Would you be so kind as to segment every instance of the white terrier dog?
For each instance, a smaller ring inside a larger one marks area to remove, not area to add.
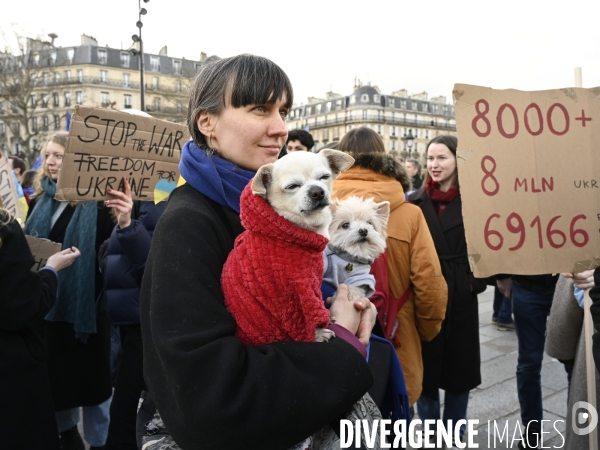
[[[390,210],[390,204],[387,200],[376,204],[372,198],[365,199],[356,196],[352,196],[340,201],[333,201],[331,207],[333,218],[329,227],[330,241],[324,253],[325,265],[324,281],[336,288],[343,283],[349,286],[349,300],[355,300],[373,295],[375,287],[375,279],[370,273],[370,266],[376,258],[385,251],[387,235],[386,231]]]

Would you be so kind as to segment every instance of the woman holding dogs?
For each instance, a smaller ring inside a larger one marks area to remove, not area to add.
[[[337,321],[347,332],[327,343],[281,342],[255,347],[243,345],[235,335],[236,323],[225,307],[220,285],[222,268],[237,236],[243,231],[239,216],[241,192],[261,166],[275,162],[287,136],[285,118],[294,99],[291,84],[285,73],[270,60],[250,55],[242,55],[209,63],[197,76],[190,96],[188,125],[192,138],[183,149],[180,170],[185,183],[174,191],[155,231],[142,285],[141,312],[145,379],[166,427],[182,449],[287,449],[328,424],[339,430],[335,423],[368,389],[374,380],[368,365],[358,349],[367,342],[375,319],[375,309],[365,298],[355,304],[343,300],[348,291],[340,289],[340,296],[331,307]]]
[[[433,243],[422,213],[417,207],[405,201],[404,192],[410,190],[410,179],[401,163],[385,152],[384,144],[380,136],[371,128],[361,127],[350,131],[340,141],[339,150],[349,153],[355,158],[354,166],[341,174],[334,182],[333,198],[343,199],[353,195],[365,198],[373,197],[376,202],[390,201],[390,213],[387,226],[387,271],[390,293],[398,299],[403,299],[404,303],[400,310],[393,313],[393,317],[383,317],[382,313],[386,308],[379,308],[379,317],[384,328],[392,330],[392,334],[384,336],[396,343],[398,357],[403,370],[411,407],[420,396],[423,377],[423,365],[421,355],[421,340],[431,340],[439,333],[446,308],[447,289]]]
[[[477,294],[486,290],[485,280],[474,279],[469,267],[459,188],[456,156],[457,140],[455,136],[438,136],[429,142],[427,149],[427,168],[429,177],[425,185],[410,196],[409,200],[422,209],[430,230],[448,287],[448,306],[440,334],[430,342],[423,342],[424,377],[423,392],[417,404],[420,419],[440,419],[439,389],[445,389],[444,411],[442,419],[456,421],[466,419],[469,391],[481,383],[479,337],[478,308]]]

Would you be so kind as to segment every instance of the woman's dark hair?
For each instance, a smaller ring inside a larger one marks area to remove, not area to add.
[[[34,170],[28,170],[24,172],[23,176],[23,180],[21,184],[22,188],[33,188],[34,186],[35,179],[38,173]]]
[[[246,54],[217,60],[204,66],[195,79],[190,93],[187,122],[189,132],[196,144],[202,148],[208,148],[206,137],[199,131],[196,119],[199,113],[204,111],[218,116],[226,106],[230,105],[235,108],[253,104],[273,104],[285,96],[287,108],[291,108],[293,101],[293,90],[290,80],[282,69],[267,58]]]
[[[441,135],[436,137],[429,141],[426,148],[426,157],[427,155],[427,151],[432,144],[442,144],[446,146],[452,153],[456,160],[457,144],[457,137],[450,135]],[[458,165],[457,165],[454,172],[452,185],[458,188],[459,184],[458,177]],[[426,182],[430,177],[428,170],[424,181]]]
[[[26,171],[27,170],[25,161],[22,159],[18,157],[14,156],[9,156],[8,159],[13,161],[12,162],[13,171],[14,169],[18,169],[20,170],[19,175],[23,176],[23,175]]]
[[[456,158],[457,144],[457,137],[450,135],[441,135],[436,137],[429,141],[427,145],[426,150],[428,149],[431,144],[437,144],[435,143],[446,145]]]
[[[385,153],[385,147],[382,139],[377,132],[367,127],[360,127],[351,130],[345,134],[339,143],[338,150],[355,155],[371,153]]]

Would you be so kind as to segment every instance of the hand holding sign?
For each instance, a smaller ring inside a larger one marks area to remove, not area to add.
[[[75,247],[70,248],[54,254],[48,258],[46,266],[53,267],[55,270],[59,271],[68,267],[74,263],[81,255],[80,251]]]
[[[590,289],[595,286],[594,277],[594,270],[587,270],[582,272],[573,274],[571,273],[562,273],[563,276],[567,278],[572,278],[574,282],[575,287],[583,290]]]
[[[125,228],[131,224],[131,212],[133,207],[133,203],[130,186],[128,181],[125,177],[123,180],[124,192],[119,192],[109,187],[107,191],[110,195],[117,198],[113,200],[108,200],[105,202],[106,206],[114,208],[118,224],[121,229]]]

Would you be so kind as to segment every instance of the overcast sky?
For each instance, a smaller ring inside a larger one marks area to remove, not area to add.
[[[294,86],[296,103],[306,102],[308,96],[322,96],[330,90],[343,95],[351,94],[355,77],[380,87],[383,94],[404,88],[411,93],[426,91],[431,96],[446,95],[449,102],[454,83],[467,83],[503,89],[539,90],[574,86],[574,67],[583,67],[583,87],[600,86],[600,1],[505,0],[501,1],[447,0],[410,1],[388,0],[353,1],[331,0],[298,0],[294,1],[248,0],[191,1],[187,0],[152,0],[142,5],[149,11],[142,19],[145,51],[155,53],[165,44],[171,56],[199,59],[200,51],[225,57],[241,53],[252,53],[270,58],[287,72]],[[56,33],[58,46],[79,45],[82,32],[95,37],[101,45],[126,49],[131,43],[131,35],[137,32],[138,0],[3,0],[0,9],[0,28],[10,36],[14,31],[34,37]]]

